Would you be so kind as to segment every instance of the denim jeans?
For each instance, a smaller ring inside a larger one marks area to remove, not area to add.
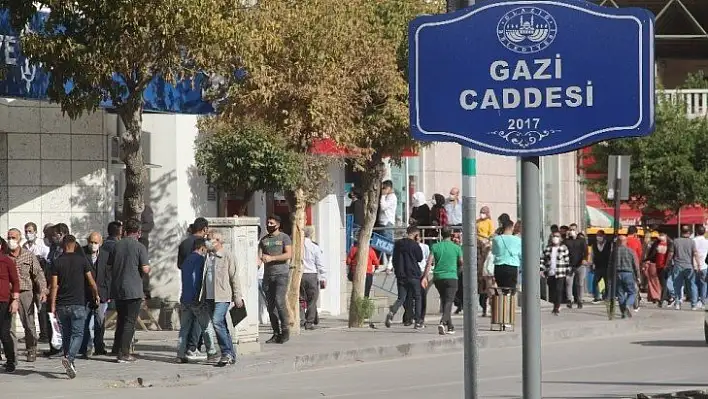
[[[418,323],[422,322],[421,318],[422,308],[421,296],[422,292],[422,287],[419,279],[414,278],[412,279],[397,280],[398,298],[390,308],[390,312],[395,315],[399,309],[406,301],[409,296],[413,298],[413,320]]]
[[[222,355],[229,355],[234,358],[236,357],[232,338],[229,329],[228,324],[230,321],[227,317],[231,302],[215,302],[211,301],[211,305],[213,309],[213,325],[220,350]]]
[[[181,304],[180,323],[180,328],[178,341],[177,358],[184,358],[186,355],[189,334],[198,337],[204,332],[204,341],[207,348],[207,352],[210,356],[216,354],[216,347],[215,349],[216,338],[208,306],[201,304]]]
[[[56,311],[57,317],[62,329],[62,343],[64,354],[70,362],[74,361],[81,347],[84,335],[85,323],[87,315],[87,309],[85,305],[70,305],[68,306],[57,306]]]
[[[697,305],[698,294],[695,276],[695,270],[692,268],[680,268],[674,267],[673,279],[675,292],[677,303],[680,303],[683,293],[684,284],[688,283],[690,290],[690,302],[692,307]]]
[[[673,271],[673,267],[664,267],[659,273],[659,278],[662,285],[662,299],[667,301],[676,297],[674,290],[673,277],[672,279]]]
[[[636,284],[634,274],[633,272],[617,272],[617,293],[619,300],[619,305],[621,310],[625,310],[628,305],[633,305],[635,301],[636,291]]]
[[[90,349],[95,348],[96,351],[103,352],[107,349],[105,347],[104,336],[105,330],[104,326],[105,322],[105,314],[108,307],[108,303],[100,303],[97,309],[88,309],[87,318],[86,318],[83,342],[79,353],[86,354]]]
[[[696,272],[696,280],[698,295],[698,300],[705,305],[705,301],[708,294],[708,283],[707,279],[708,275],[708,269],[704,269]]]

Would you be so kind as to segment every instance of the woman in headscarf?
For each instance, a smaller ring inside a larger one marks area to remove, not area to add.
[[[411,204],[413,208],[410,217],[411,224],[415,223],[418,226],[431,226],[431,210],[426,200],[425,194],[422,192],[416,192],[412,198]]]
[[[448,225],[448,220],[447,213],[445,209],[445,197],[440,194],[435,194],[433,198],[434,200],[434,204],[431,210],[431,222],[433,226],[444,227]]]

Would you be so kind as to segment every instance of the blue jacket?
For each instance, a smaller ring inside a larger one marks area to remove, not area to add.
[[[180,270],[181,272],[181,285],[182,291],[180,301],[183,304],[193,304],[198,301],[201,289],[202,283],[205,260],[205,257],[193,251],[185,260]]]

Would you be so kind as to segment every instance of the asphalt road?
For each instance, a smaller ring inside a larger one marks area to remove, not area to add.
[[[65,380],[49,381],[43,385],[25,386],[5,382],[13,376],[0,376],[3,399],[30,393],[36,398],[94,398],[99,394],[102,399],[116,398],[147,399],[161,398],[180,399],[207,398],[211,399],[241,397],[265,399],[270,398],[306,399],[315,398],[356,398],[379,399],[398,397],[409,399],[442,397],[459,398],[463,396],[462,353],[449,354],[375,362],[294,373],[243,378],[234,377],[215,379],[201,385],[168,388],[98,389],[82,385],[80,377],[72,381]],[[708,387],[706,355],[707,350],[701,325],[693,329],[668,332],[638,334],[609,338],[547,343],[543,346],[543,398],[622,398],[642,392],[656,393]],[[521,347],[481,350],[479,392],[479,398],[521,398]]]

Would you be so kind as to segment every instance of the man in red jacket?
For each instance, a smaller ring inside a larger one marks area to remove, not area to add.
[[[12,373],[16,370],[15,346],[11,335],[12,321],[12,314],[17,313],[19,309],[19,305],[20,285],[18,271],[14,262],[9,256],[5,255],[6,247],[4,240],[0,239],[0,340],[7,358],[7,362],[5,366],[5,372]]]
[[[642,242],[638,236],[638,230],[636,226],[629,226],[627,232],[627,247],[631,249],[637,260],[638,264],[642,264],[640,262],[643,258],[643,246]],[[640,307],[641,295],[639,289],[639,285],[637,285],[636,290],[637,295],[635,301],[633,305],[634,310],[638,311]],[[641,278],[641,276],[637,276],[637,278]]]

